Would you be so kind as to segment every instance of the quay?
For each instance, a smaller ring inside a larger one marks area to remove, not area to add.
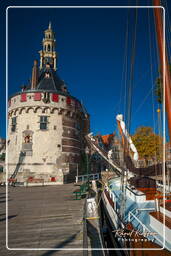
[[[59,248],[68,249],[83,248],[83,211],[85,199],[75,200],[73,192],[77,187],[72,184],[64,184],[66,185],[31,187],[13,187],[9,186],[8,201],[8,247],[12,249],[13,248]],[[83,250],[56,250],[58,251],[50,250],[37,251],[15,250],[7,250],[5,247],[5,187],[0,187],[0,202],[1,206],[0,211],[0,226],[1,256],[34,256],[63,255],[78,256],[83,255]]]

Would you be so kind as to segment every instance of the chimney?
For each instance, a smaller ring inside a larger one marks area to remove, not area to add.
[[[34,64],[32,70],[32,76],[31,85],[31,89],[36,89],[36,88],[38,81],[39,72],[38,67],[38,61],[36,60],[34,60]]]

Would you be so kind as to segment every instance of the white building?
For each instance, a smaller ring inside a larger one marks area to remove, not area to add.
[[[8,176],[16,179],[21,182],[26,181],[29,177],[38,178],[42,178],[46,182],[56,181],[58,183],[74,181],[77,170],[80,165],[80,155],[85,146],[84,135],[89,132],[89,116],[78,99],[70,95],[63,80],[60,79],[56,72],[57,60],[57,55],[55,51],[55,37],[50,23],[48,29],[44,31],[45,35],[43,42],[43,48],[40,52],[40,65],[38,68],[38,61],[34,61],[31,84],[25,87],[19,92],[9,98],[9,109],[8,114],[9,118],[8,135],[7,164]]]

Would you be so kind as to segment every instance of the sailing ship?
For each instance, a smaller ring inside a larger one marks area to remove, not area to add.
[[[165,191],[156,180],[150,177],[155,175],[156,167],[158,170],[158,174],[165,175],[165,164],[160,164],[146,168],[137,168],[134,163],[138,160],[138,153],[126,128],[122,115],[118,115],[116,117],[120,133],[122,137],[122,143],[125,147],[124,154],[125,166],[120,166],[117,162],[112,159],[112,151],[105,152],[98,144],[92,133],[86,136],[87,141],[91,148],[95,151],[108,162],[115,172],[114,176],[105,182],[102,197],[103,207],[108,220],[112,229],[113,235],[117,242],[119,248],[127,251],[127,255],[171,255],[171,195],[170,191]],[[167,113],[169,132],[170,138],[171,140],[171,81],[167,57],[165,54],[165,45],[163,41],[163,32],[161,11],[160,8],[154,8],[158,44],[160,59],[163,75],[163,84],[165,87],[165,105]],[[154,0],[154,6],[160,6],[160,0]],[[153,251],[149,251],[150,247]]]

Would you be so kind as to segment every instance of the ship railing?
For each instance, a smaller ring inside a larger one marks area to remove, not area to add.
[[[98,173],[94,173],[94,174],[80,175],[75,177],[76,179],[76,183],[81,182],[83,182],[89,180],[98,180],[100,178],[100,174]]]
[[[157,188],[163,190],[161,191],[165,190],[166,193],[170,193],[171,191],[170,186],[169,186],[166,184],[162,185],[164,184],[157,183]]]
[[[139,191],[135,189],[136,191],[136,192],[132,190],[134,189],[132,189],[127,186],[126,185],[126,189],[127,189],[131,192],[136,196],[144,196],[146,194],[144,193]]]
[[[156,235],[152,234],[154,235],[151,234],[155,232],[153,232],[144,224],[139,219],[136,215],[131,212],[133,211],[130,211],[128,215],[128,220],[129,222],[133,221],[131,219],[131,215],[142,227],[142,231],[144,232],[140,233],[143,235],[144,233],[145,237],[148,233],[148,235],[147,239],[152,241],[153,242],[156,240],[162,245],[164,241],[161,241],[157,236],[156,238],[157,232]],[[150,209],[149,207],[148,209]],[[150,238],[151,236],[151,240]]]
[[[153,211],[157,210],[153,207],[154,208],[138,208],[136,209],[136,213],[138,213],[138,211]]]

